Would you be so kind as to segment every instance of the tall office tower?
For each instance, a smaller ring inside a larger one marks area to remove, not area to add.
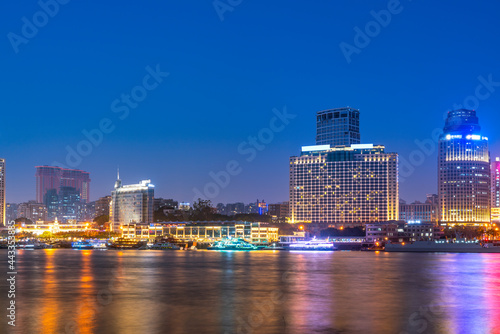
[[[495,161],[491,161],[491,207],[494,208],[500,208],[500,158],[496,156]]]
[[[61,186],[58,197],[58,219],[63,223],[73,222],[74,223],[84,220],[85,212],[85,203],[82,202],[80,195],[80,193],[76,188],[68,186]]]
[[[490,159],[488,149],[488,138],[481,135],[481,128],[474,110],[461,109],[448,112],[443,133],[439,139],[438,186],[440,221],[450,223],[469,224],[486,223],[490,222],[491,193],[490,184]]]
[[[359,110],[347,107],[343,108],[339,108],[326,110],[317,112],[317,122],[316,145],[329,145],[336,146],[340,145],[347,146],[360,143],[359,116]]]
[[[0,159],[0,222],[4,227],[6,222],[5,220],[6,216],[6,207],[5,186],[5,159]]]
[[[46,166],[36,166],[36,201],[40,203],[45,203],[44,199],[48,191],[55,188],[57,194],[59,194],[61,187],[73,187],[79,192],[82,203],[88,203],[90,196],[90,178],[89,173],[84,171],[71,169],[66,169],[58,167]]]
[[[149,179],[142,181],[138,184],[128,185],[122,185],[121,179],[118,179],[115,184],[115,188],[111,196],[110,216],[111,228],[115,231],[119,229],[120,225],[134,223],[153,223],[154,190],[154,186]]]
[[[366,144],[353,144],[348,147],[336,147],[332,148],[328,145],[310,146],[302,147],[302,152],[299,157],[294,156],[290,158],[290,194],[289,199],[290,217],[294,223],[308,222],[313,223],[325,223],[340,226],[350,226],[363,225],[370,222],[380,222],[398,219],[399,192],[398,175],[398,155],[394,153],[385,153],[385,147],[380,145]]]

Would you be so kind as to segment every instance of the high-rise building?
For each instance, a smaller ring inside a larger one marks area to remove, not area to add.
[[[6,207],[5,186],[5,159],[0,159],[0,224],[1,224],[5,226],[6,220],[5,222],[6,214]]]
[[[354,225],[361,225],[371,222],[380,222],[398,219],[399,190],[398,177],[398,155],[394,153],[385,153],[385,147],[381,145],[365,144],[354,144],[349,146],[331,148],[330,145],[308,146],[302,147],[302,152],[300,156],[290,157],[290,217],[292,222],[326,223],[341,226]]]
[[[494,208],[500,208],[500,158],[496,157],[494,161],[491,162],[491,207]]]
[[[55,189],[58,195],[61,187],[71,187],[77,190],[83,203],[88,203],[90,198],[90,178],[89,173],[84,171],[50,166],[36,166],[36,201],[40,203],[44,203],[44,198],[49,190]]]
[[[123,185],[119,177],[115,184],[115,188],[111,196],[110,220],[112,229],[116,231],[122,224],[141,223],[146,223],[148,224],[153,223],[154,187],[150,180],[142,180],[139,184],[127,185]]]
[[[111,196],[106,196],[98,199],[95,204],[95,215],[96,217],[103,216],[109,216],[110,214],[110,210]]]
[[[360,144],[359,115],[359,110],[348,107],[332,109],[317,112],[317,122],[316,145],[326,145],[339,146],[337,145],[349,146],[352,144]]]
[[[439,140],[438,180],[440,221],[448,223],[468,224],[489,223],[490,219],[491,198],[490,193],[490,159],[488,149],[488,138],[482,135],[478,119],[474,110],[461,109],[448,112],[443,133]]]
[[[14,203],[7,203],[6,206],[6,217],[5,221],[8,222],[14,221],[14,220],[18,218],[18,204]]]

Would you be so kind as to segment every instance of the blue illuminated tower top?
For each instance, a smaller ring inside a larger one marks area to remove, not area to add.
[[[475,110],[461,109],[457,110],[449,111],[448,114],[443,131],[443,135],[452,134],[479,134],[481,129],[478,118]]]

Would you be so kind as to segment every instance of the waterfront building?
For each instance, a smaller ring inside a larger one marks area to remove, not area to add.
[[[126,224],[121,226],[122,230],[122,236],[126,238],[143,239],[147,239],[152,240],[158,237],[165,236],[163,237],[171,236],[177,239],[187,241],[185,240],[204,242],[218,241],[224,238],[242,238],[254,244],[267,244],[278,240],[278,228],[265,226],[258,222],[192,222],[188,223],[164,223],[142,224]]]
[[[338,227],[363,225],[367,223],[399,219],[399,212],[398,155],[394,153],[386,153],[383,145],[364,144],[331,148],[331,145],[308,146],[302,147],[301,155],[290,157],[290,193],[289,202],[291,223],[323,223]]]
[[[494,213],[492,212],[495,211],[496,212],[500,210],[500,158],[496,157],[494,161],[491,162],[491,205],[491,216],[493,217]],[[497,217],[495,217],[495,221],[498,221]]]
[[[427,199],[424,203],[417,201],[410,204],[407,204],[403,202],[400,202],[399,207],[399,219],[406,222],[413,221],[422,221],[431,222],[435,224],[437,223],[439,219],[437,195],[428,195]]]
[[[148,224],[153,223],[154,186],[150,180],[142,180],[139,184],[123,185],[119,177],[115,184],[115,188],[112,193],[111,198],[110,221],[112,230],[117,231],[121,225],[137,223],[135,224],[143,223]]]
[[[366,236],[366,241],[370,243],[382,242],[391,241],[398,241],[398,234],[399,224],[396,222],[380,222],[378,223],[372,223],[366,224],[365,228]]]
[[[500,207],[492,207],[491,210],[491,222],[497,223],[500,222]]]
[[[444,233],[440,226],[439,226],[434,223],[427,223],[423,222],[416,220],[418,221],[411,221],[404,225],[402,231],[402,235],[400,232],[400,236],[406,237],[408,241],[436,240],[440,238]]]
[[[98,199],[95,204],[95,217],[104,216],[104,215],[109,216],[110,214],[110,210],[111,196],[106,196]]]
[[[325,145],[338,146],[336,145],[349,146],[352,144],[360,144],[359,115],[359,110],[348,107],[318,111],[316,117],[317,121],[316,132],[316,145]]]
[[[438,182],[439,196],[439,213],[440,221],[451,225],[456,224],[465,224],[480,225],[490,222],[491,193],[490,184],[490,159],[488,149],[488,138],[482,135],[478,119],[474,110],[461,109],[448,112],[444,128],[439,140]]]
[[[6,224],[6,200],[5,192],[6,190],[5,185],[5,181],[6,175],[5,168],[6,162],[5,164],[5,159],[0,158],[0,222],[4,227]]]
[[[36,199],[37,203],[44,203],[46,195],[49,190],[55,190],[56,195],[59,195],[61,187],[71,187],[76,189],[83,203],[88,203],[90,198],[90,173],[80,170],[63,168],[51,166],[36,166]]]
[[[77,232],[96,231],[91,228],[91,224],[88,222],[81,222],[73,224],[60,224],[57,220],[54,222],[39,222],[30,224],[22,223],[16,223],[16,233],[25,232],[33,233],[35,235],[40,235],[45,232],[56,233],[66,233]]]
[[[47,209],[45,205],[41,203],[37,203],[36,201],[30,201],[28,202],[19,204],[17,209],[18,215],[17,213],[17,218],[26,218],[30,220],[34,223],[41,221],[47,221]]]

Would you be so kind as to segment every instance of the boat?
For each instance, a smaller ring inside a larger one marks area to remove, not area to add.
[[[225,238],[221,240],[216,242],[209,247],[208,246],[208,250],[228,250],[249,251],[257,250],[260,249],[256,246],[248,242],[241,238]]]
[[[158,250],[179,250],[182,248],[177,245],[169,242],[157,242],[155,243],[149,247],[149,249]]]
[[[313,239],[305,241],[298,241],[290,244],[289,246],[289,250],[294,251],[292,250],[309,251],[332,251],[337,250],[333,242],[328,239],[326,240],[322,240],[314,238]]]
[[[108,248],[115,249],[138,249],[143,248],[147,245],[145,241],[138,241],[134,239],[124,238],[119,238],[109,244],[108,243]]]
[[[387,243],[385,246],[385,251],[390,252],[442,252],[465,253],[500,253],[500,245],[498,244],[482,242],[478,240],[457,239],[455,240],[442,240],[420,241],[416,241],[412,243]]]
[[[72,242],[71,245],[72,248],[75,249],[83,250],[94,249],[94,247],[90,242],[86,241],[75,241],[77,242]]]
[[[260,249],[265,250],[286,250],[287,248],[278,244],[274,243],[273,244],[266,246]]]

